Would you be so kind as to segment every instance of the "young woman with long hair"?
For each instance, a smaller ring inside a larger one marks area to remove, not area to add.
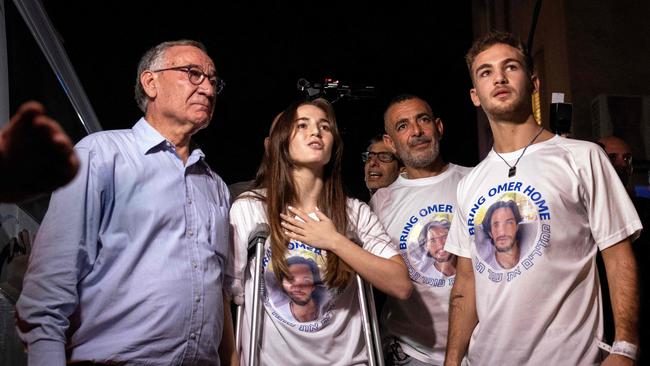
[[[356,285],[353,275],[357,273],[381,291],[398,298],[408,298],[412,289],[406,267],[377,218],[366,204],[344,196],[341,173],[342,143],[332,106],[323,99],[292,104],[279,117],[272,129],[254,189],[239,196],[232,205],[230,219],[234,237],[234,257],[229,269],[233,277],[232,293],[235,302],[245,304],[240,355],[244,364],[248,364],[249,335],[252,316],[252,266],[247,267],[247,238],[258,223],[268,223],[271,230],[265,249],[262,290],[263,311],[259,352],[261,365],[354,365],[368,363]]]

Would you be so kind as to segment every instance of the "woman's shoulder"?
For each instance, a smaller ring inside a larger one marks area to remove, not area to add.
[[[233,201],[231,207],[231,212],[244,209],[250,209],[254,207],[262,207],[264,203],[266,196],[266,189],[255,189],[246,191],[238,195]]]

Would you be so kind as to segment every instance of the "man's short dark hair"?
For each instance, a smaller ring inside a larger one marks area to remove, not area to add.
[[[504,208],[509,208],[513,212],[514,218],[518,225],[522,220],[519,210],[518,206],[515,201],[511,200],[507,201],[498,201],[489,207],[487,211],[481,224],[483,231],[489,238],[493,240],[491,236],[491,220],[494,213],[497,209]],[[519,239],[519,230],[517,230],[517,239]]]
[[[312,260],[299,256],[292,256],[287,259],[287,268],[289,268],[293,265],[297,264],[301,264],[309,266],[313,277],[313,281],[314,285],[320,284],[322,282],[320,278],[320,272],[316,263]],[[287,276],[281,272],[280,275],[281,281]]]
[[[474,76],[472,74],[472,65],[476,59],[477,55],[494,45],[499,44],[506,44],[520,51],[523,57],[526,74],[530,77],[533,73],[534,67],[533,61],[527,48],[521,41],[519,38],[508,32],[498,31],[491,31],[478,39],[474,42],[465,57],[468,69],[472,80],[474,80]]]
[[[386,114],[393,105],[401,103],[406,101],[411,100],[417,99],[423,101],[432,113],[432,118],[436,118],[436,113],[428,102],[422,98],[416,95],[407,93],[403,93],[396,96],[391,99],[384,111],[384,123],[386,120]]]
[[[379,142],[383,142],[383,134],[379,133],[380,134],[373,135],[368,141],[368,148],[372,145]]]

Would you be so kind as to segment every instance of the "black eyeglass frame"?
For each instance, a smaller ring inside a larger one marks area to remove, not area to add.
[[[166,71],[180,71],[186,73],[189,81],[194,85],[199,85],[207,78],[211,85],[214,87],[217,94],[221,94],[225,86],[225,81],[215,75],[211,76],[203,72],[198,66],[194,65],[186,65],[182,66],[179,66],[153,70],[148,71],[155,73]]]
[[[621,155],[621,159],[627,163],[628,165],[632,165],[633,157],[632,155],[628,153],[624,154],[614,153],[607,153],[608,157],[612,163],[613,164],[615,163],[618,158],[618,155]]]
[[[381,162],[386,163],[390,163],[396,160],[396,156],[393,153],[389,152],[372,152],[366,151],[361,154],[362,160],[365,164],[372,157],[378,158],[377,159]]]

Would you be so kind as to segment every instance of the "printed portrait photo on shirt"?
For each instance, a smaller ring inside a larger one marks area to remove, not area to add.
[[[306,332],[315,332],[327,325],[335,297],[338,295],[338,290],[329,290],[324,283],[326,264],[326,258],[320,250],[293,240],[289,243],[289,249],[286,260],[288,271],[287,275],[282,274],[280,283],[276,278],[270,260],[265,262],[264,281],[266,289],[264,299],[265,304],[272,315],[287,325]]]
[[[434,204],[432,205],[424,206],[413,215],[409,219],[403,226],[400,238],[400,251],[409,271],[409,275],[412,280],[423,285],[434,287],[452,286],[456,270],[456,256],[444,250],[444,246],[448,233],[453,215],[452,205]]]
[[[413,265],[421,274],[433,277],[451,276],[455,275],[455,268],[456,256],[444,250],[444,246],[451,223],[451,215],[445,214],[433,216],[431,221],[425,223],[422,227],[417,236],[417,245],[411,245],[409,252],[409,260]]]
[[[539,226],[537,208],[525,195],[513,192],[500,195],[491,203],[484,205],[477,215],[476,245],[478,256],[495,271],[506,271],[514,269],[528,254],[533,246],[538,233]]]

